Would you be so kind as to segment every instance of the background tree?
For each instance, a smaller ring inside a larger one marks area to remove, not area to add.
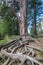
[[[6,2],[4,0],[3,4],[0,5],[0,14],[2,15],[0,15],[2,18],[2,22],[0,24],[1,31],[0,29],[1,34],[0,32],[0,34],[3,35],[11,35],[15,34],[18,35],[19,33],[19,27],[17,19],[13,13],[12,5],[12,3],[10,7],[6,6]],[[1,21],[1,20],[0,19],[0,21]],[[2,32],[3,31],[3,34]]]
[[[27,12],[31,14],[28,15],[28,21],[32,21],[32,27],[34,28],[33,33],[34,36],[38,35],[37,34],[37,26],[36,28],[37,24],[37,18],[41,13],[42,15],[42,1],[40,0],[29,0],[28,10],[29,9],[31,10]],[[38,20],[40,20],[39,18]]]

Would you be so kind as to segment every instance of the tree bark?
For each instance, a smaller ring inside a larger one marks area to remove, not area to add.
[[[36,5],[34,3],[34,36],[38,35],[37,34],[36,23]]]
[[[18,1],[20,8],[20,12],[19,10],[20,16],[17,14],[18,12],[14,12],[17,13],[15,14],[18,20],[20,29],[20,35],[24,37],[21,38],[25,39],[25,37],[27,34],[27,0],[15,0],[13,1]],[[14,6],[13,5],[13,7],[14,7]]]
[[[23,39],[24,37],[25,39],[25,35],[27,34],[27,0],[20,0],[20,13],[21,17],[20,26],[20,35],[24,35]]]

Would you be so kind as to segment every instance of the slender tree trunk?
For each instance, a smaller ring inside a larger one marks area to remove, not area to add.
[[[37,36],[37,32],[36,25],[36,6],[34,4],[34,36]]]

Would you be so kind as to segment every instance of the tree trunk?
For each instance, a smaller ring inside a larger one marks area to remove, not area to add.
[[[20,12],[19,10],[20,16],[16,13],[19,13],[14,11],[16,16],[17,17],[20,29],[20,35],[24,37],[21,37],[24,39],[26,37],[27,33],[27,0],[13,0],[17,2],[18,1],[20,8]],[[14,5],[14,2],[13,3]],[[13,7],[14,9],[14,6]]]
[[[37,36],[37,32],[36,25],[36,7],[34,3],[34,36]]]
[[[20,35],[24,35],[23,36],[24,39],[27,34],[27,0],[20,0],[20,13],[21,17],[20,26]]]

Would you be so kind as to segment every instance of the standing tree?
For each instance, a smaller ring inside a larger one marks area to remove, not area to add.
[[[27,12],[27,0],[14,0],[14,3],[16,7],[14,7],[14,10],[16,11],[16,14],[17,17],[19,22],[20,30],[20,35],[26,35],[27,33],[27,14],[26,16]],[[19,3],[19,14],[18,11],[15,10],[17,10],[18,8],[17,3],[18,4]],[[26,36],[22,37],[25,38],[25,37]],[[15,4],[16,2],[17,4]],[[17,15],[17,14],[18,14],[19,15]]]
[[[41,4],[41,0],[30,0],[30,5],[28,6],[31,10],[29,15],[31,22],[32,20],[32,25],[34,30],[33,31],[33,35],[36,36],[37,34],[37,30],[36,26],[37,22],[37,16],[38,16],[42,13],[41,9],[42,10]]]
[[[0,28],[1,28],[0,32],[2,32],[0,34],[3,35],[3,34],[6,35],[15,35],[13,34],[18,35],[19,33],[19,28],[17,19],[14,15],[12,8],[12,4],[8,7],[6,4],[6,0],[3,0],[3,4],[0,5],[0,15],[2,18],[2,22],[0,24]]]

